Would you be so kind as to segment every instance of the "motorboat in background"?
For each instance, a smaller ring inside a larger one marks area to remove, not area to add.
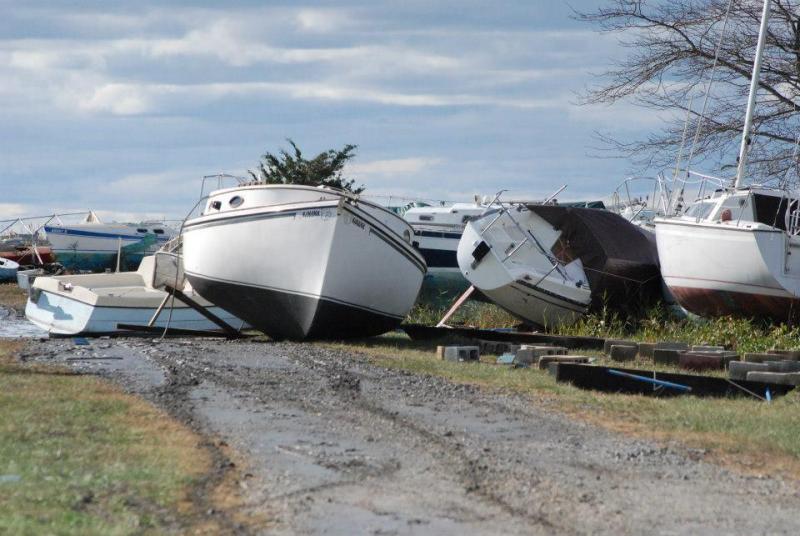
[[[212,191],[204,202],[201,215],[188,219],[183,226],[183,254],[185,274],[197,293],[276,339],[342,338],[374,335],[386,332],[398,326],[414,304],[426,270],[424,258],[412,245],[413,228],[398,215],[383,207],[346,192],[329,188],[298,185],[268,185],[241,180],[237,187]]]
[[[119,329],[118,324],[147,325],[163,303],[166,307],[153,323],[154,327],[206,331],[219,331],[219,326],[180,300],[172,298],[153,281],[156,277],[155,256],[147,256],[142,261],[136,272],[107,273],[37,277],[30,288],[25,314],[32,323],[54,335],[60,336],[83,335],[98,335],[130,333]],[[197,296],[188,284],[181,282],[182,292],[213,314],[232,326],[240,329],[244,326],[241,320]]]
[[[15,236],[0,240],[0,257],[12,260],[21,265],[34,265],[39,266],[55,262],[55,257],[47,242],[40,239],[34,236]]]
[[[19,268],[19,264],[14,261],[4,258],[0,258],[0,282],[10,281],[14,281],[16,278],[17,272]]]
[[[58,262],[68,269],[83,271],[96,271],[116,268],[118,254],[120,255],[119,266],[121,270],[135,270],[144,256],[151,255],[175,235],[174,230],[164,224],[156,222],[128,223],[102,223],[93,211],[79,224],[63,224],[51,223],[44,226],[44,231]]]
[[[642,230],[619,215],[609,211],[547,204],[509,203],[489,210],[482,217],[467,224],[458,249],[458,263],[463,274],[475,287],[496,304],[532,324],[545,328],[567,325],[575,322],[590,311],[609,310],[625,313],[645,309],[661,298],[660,278],[655,245]]]
[[[477,195],[474,203],[457,203],[446,206],[420,206],[406,210],[403,216],[413,229],[413,244],[423,256],[427,265],[427,273],[424,279],[420,296],[421,301],[432,302],[449,301],[466,289],[470,285],[459,269],[457,259],[457,249],[465,226],[468,222],[481,216],[487,207]]]

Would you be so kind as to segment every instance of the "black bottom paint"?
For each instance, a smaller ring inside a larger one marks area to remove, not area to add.
[[[319,298],[315,298],[279,291],[207,279],[186,274],[195,291],[207,300],[233,314],[274,339],[280,340],[335,339],[364,337],[382,334],[400,325],[401,319],[368,311]]]

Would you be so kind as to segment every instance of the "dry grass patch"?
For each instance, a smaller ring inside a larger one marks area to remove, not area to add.
[[[488,356],[480,363],[455,363],[435,359],[434,344],[411,341],[404,336],[394,334],[368,340],[332,346],[366,354],[372,362],[382,366],[441,377],[457,383],[466,383],[500,391],[526,395],[538,404],[614,431],[662,442],[674,442],[687,447],[707,450],[705,458],[750,474],[780,474],[800,480],[800,417],[800,393],[795,391],[768,404],[750,398],[734,399],[701,398],[688,396],[665,399],[631,395],[615,395],[577,389],[568,384],[558,383],[544,371],[533,369],[515,369],[494,364],[494,357]]]
[[[0,526],[0,534],[134,534],[171,532],[219,533],[223,528],[203,515],[191,492],[210,472],[213,457],[198,435],[146,401],[123,393],[100,378],[73,374],[64,369],[42,366],[33,368],[16,362],[10,355],[21,347],[19,342],[0,341],[0,455]]]
[[[9,307],[19,311],[24,310],[27,299],[27,292],[19,288],[16,283],[2,283],[0,286],[0,306]]]

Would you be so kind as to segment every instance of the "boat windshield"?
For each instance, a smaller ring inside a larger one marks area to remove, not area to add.
[[[691,217],[699,220],[707,218],[717,203],[716,201],[700,201],[690,206],[685,213],[685,216]]]

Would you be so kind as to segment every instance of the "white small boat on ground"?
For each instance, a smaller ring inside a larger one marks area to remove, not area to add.
[[[14,281],[16,278],[17,272],[19,268],[19,264],[14,261],[0,257],[0,282],[10,281]]]
[[[459,267],[466,278],[480,291],[498,305],[529,322],[545,329],[573,323],[592,309],[632,310],[652,304],[660,298],[661,288],[655,246],[643,231],[620,216],[605,210],[538,204],[520,204],[504,205],[467,224],[458,249]]]
[[[30,290],[25,312],[26,317],[34,324],[54,335],[69,336],[83,334],[93,335],[127,333],[118,329],[117,324],[147,325],[156,311],[168,295],[165,291],[153,287],[155,257],[149,256],[144,258],[138,270],[134,272],[37,277]],[[166,302],[166,307],[153,325],[162,328],[167,326],[178,329],[209,331],[219,330],[219,326],[179,300],[170,298]],[[183,289],[183,293],[235,328],[241,329],[243,325],[241,320],[197,296],[187,284]]]
[[[238,187],[213,191],[207,198],[201,215],[186,222],[183,228],[183,254],[185,274],[197,293],[276,339],[340,338],[375,335],[386,332],[398,326],[414,304],[426,270],[425,260],[411,243],[413,229],[401,217],[385,208],[343,191],[327,188],[296,185],[243,184]]]
[[[83,222],[75,224],[62,224],[50,223],[42,227],[58,262],[68,269],[96,271],[115,267],[118,252],[122,252],[121,267],[125,268],[136,269],[144,256],[151,255],[173,237],[175,233],[172,229],[162,223],[154,222],[128,223],[104,223],[91,211]]]

